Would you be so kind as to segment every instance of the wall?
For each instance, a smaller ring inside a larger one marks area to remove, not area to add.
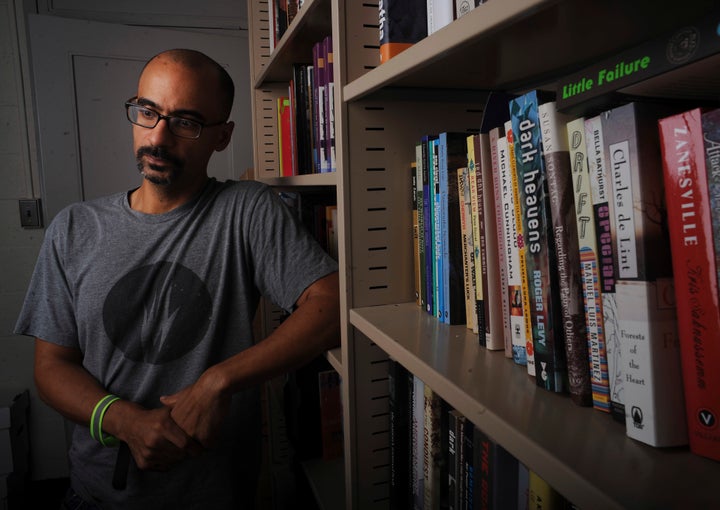
[[[24,50],[24,27],[15,21],[22,17],[20,1],[0,0],[0,269],[0,356],[0,388],[30,389],[31,393],[30,431],[32,451],[33,478],[55,478],[67,475],[64,422],[60,416],[38,400],[32,379],[33,341],[29,338],[12,335],[14,324],[20,309],[44,232],[42,229],[24,229],[20,227],[18,199],[38,196],[37,188],[34,184],[31,153],[31,138],[26,120],[26,105],[23,74],[21,64],[21,54]]]

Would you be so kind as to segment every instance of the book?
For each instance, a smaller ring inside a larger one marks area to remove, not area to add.
[[[328,161],[326,151],[326,137],[325,124],[326,120],[325,105],[325,94],[326,90],[325,83],[326,76],[325,67],[325,57],[322,42],[318,42],[312,45],[313,71],[313,110],[315,145],[315,158],[316,162],[315,173],[323,173],[327,171],[328,167]]]
[[[279,176],[290,176],[294,175],[292,149],[293,145],[291,139],[291,110],[290,99],[286,96],[277,98],[278,143],[279,153]]]
[[[536,376],[532,330],[532,322],[530,314],[529,282],[527,277],[526,256],[522,220],[522,213],[514,145],[514,136],[511,123],[506,122],[506,133],[508,133],[508,144],[511,175],[510,173],[513,199],[518,263],[519,269],[520,286],[523,323],[523,338],[525,343],[524,354],[528,375],[534,378]],[[523,352],[519,350],[520,365],[522,364]]]
[[[447,464],[448,476],[447,480],[448,486],[448,510],[460,510],[460,480],[461,456],[462,434],[463,418],[462,413],[454,409],[448,409],[448,459]],[[391,508],[402,508],[397,506],[391,504]]]
[[[473,255],[474,248],[473,244],[471,195],[470,192],[469,169],[466,167],[458,170],[458,194],[460,198],[459,206],[461,231],[463,264],[463,275],[465,304],[466,324],[467,328],[477,333],[478,330],[476,310],[476,295],[474,285],[475,273]]]
[[[425,0],[380,0],[378,5],[379,11],[379,28],[380,64],[384,63],[427,36],[427,12]]]
[[[718,285],[720,287],[720,133],[720,114],[716,109],[711,110],[702,114],[702,124],[709,198],[711,206],[711,215],[712,237],[715,248],[715,261],[717,273]]]
[[[424,385],[424,402],[425,408],[424,419],[424,509],[441,508],[441,501],[447,501],[447,465],[448,447],[447,442],[443,440],[447,435],[448,428],[446,404],[443,400],[429,385]]]
[[[490,147],[490,158],[492,167],[491,180],[494,199],[494,226],[493,233],[497,248],[497,266],[491,266],[488,262],[488,270],[496,269],[499,282],[499,294],[489,294],[504,297],[498,299],[502,322],[502,330],[493,330],[493,336],[502,333],[502,348],[505,352],[506,357],[512,357],[512,345],[510,329],[510,313],[508,301],[504,298],[507,292],[508,285],[507,272],[507,251],[505,247],[505,241],[502,210],[503,206],[502,199],[502,184],[500,172],[500,154],[498,150],[499,141],[504,135],[504,126],[497,126],[489,131]]]
[[[412,502],[412,507],[416,510],[422,510],[424,506],[424,471],[425,459],[424,438],[425,416],[425,407],[424,403],[425,383],[418,377],[412,374],[413,380],[413,387],[411,417],[411,454],[410,467]]]
[[[608,101],[617,101],[612,93],[619,90],[635,94],[639,93],[632,86],[638,84],[652,85],[650,78],[658,76],[662,74],[666,76],[673,71],[687,75],[689,64],[706,59],[714,61],[707,65],[717,67],[717,56],[720,51],[720,39],[717,35],[717,27],[720,20],[720,10],[716,7],[693,23],[676,28],[602,60],[597,61],[588,67],[569,75],[558,83],[557,93],[558,107],[561,111],[571,111],[575,109],[608,108],[612,106]],[[692,83],[693,88],[704,90],[713,86],[694,79]],[[663,89],[658,97],[670,97],[669,91]],[[713,98],[715,90],[711,88],[705,96]],[[687,80],[689,76],[682,76]]]
[[[454,0],[426,0],[427,10],[427,34],[429,35],[443,28],[454,20],[454,14],[455,10],[454,5]]]
[[[396,360],[390,358],[388,373],[389,395],[390,447],[390,508],[403,508],[408,506],[411,494],[408,464],[410,457],[410,418],[412,387],[410,373]]]
[[[442,321],[445,311],[444,293],[443,248],[443,213],[441,189],[439,154],[439,137],[435,136],[428,143],[428,151],[431,179],[432,227],[433,239],[432,237],[433,251],[432,271],[433,279],[432,283],[433,299],[433,315],[437,318]]]
[[[529,470],[528,510],[558,510],[562,508],[564,498],[546,481],[533,470]]]
[[[514,143],[511,122],[507,121],[505,125],[505,136],[499,141],[498,150],[500,154],[505,153],[505,158],[500,158],[500,168],[501,192],[503,207],[503,224],[505,240],[507,276],[508,283],[507,292],[505,297],[508,301],[512,358],[519,365],[527,365],[526,334],[526,327],[524,313],[520,253],[522,242],[519,238],[517,224],[515,196],[513,185],[513,175],[516,170],[514,155]]]
[[[476,487],[474,491],[475,501],[475,508],[481,510],[501,510],[518,508],[518,474],[519,464],[516,458],[479,428],[476,428],[474,432],[476,439],[476,462],[475,475]]]
[[[477,332],[480,346],[486,346],[487,337],[490,333],[488,318],[488,308],[489,304],[485,302],[484,296],[487,279],[485,244],[484,186],[482,178],[482,161],[483,156],[480,152],[476,157],[475,148],[482,150],[483,145],[480,139],[481,135],[476,134],[467,136],[468,168],[470,186],[472,221],[473,258],[475,299],[475,315],[477,319]],[[487,142],[485,146],[489,149]]]
[[[585,126],[589,173],[595,224],[596,242],[598,250],[599,279],[602,305],[606,352],[608,363],[608,380],[611,414],[614,420],[625,423],[624,394],[624,369],[617,316],[617,304],[615,288],[617,269],[617,259],[613,243],[615,232],[614,205],[610,199],[612,194],[611,177],[609,167],[605,162],[604,143],[601,117],[597,115],[586,119]]]
[[[477,428],[470,420],[465,419],[463,425],[463,430],[462,453],[463,458],[462,463],[462,483],[460,508],[467,510],[474,508],[474,492],[476,484],[475,477],[476,477],[475,456],[475,432]]]
[[[526,260],[526,270],[530,288],[531,303],[530,308],[533,330],[533,339],[537,385],[554,392],[565,392],[566,365],[561,324],[558,283],[553,270],[557,267],[550,211],[550,200],[547,193],[545,162],[542,156],[542,143],[538,110],[538,98],[536,90],[510,100],[509,107],[515,143],[515,155],[522,207],[522,215]]]
[[[571,165],[578,243],[578,248],[589,357],[589,368],[593,407],[604,412],[610,412],[608,369],[603,322],[602,300],[599,284],[598,255],[595,231],[595,224],[588,161],[587,145],[585,139],[585,117],[578,117],[568,122],[566,126]]]
[[[462,324],[466,322],[463,272],[463,264],[460,207],[458,184],[458,169],[467,167],[466,134],[454,132],[441,132],[438,139],[438,168],[440,200],[439,248],[442,253],[439,269],[442,274],[442,287],[438,290],[442,296],[439,302],[443,304],[441,322],[449,324]]]
[[[616,290],[622,357],[625,367],[625,412],[626,430],[629,437],[654,446],[675,446],[687,444],[687,428],[685,420],[684,404],[669,240],[667,233],[666,209],[657,120],[670,112],[655,105],[634,102],[606,111],[602,116],[606,158],[612,170],[612,185],[616,226],[615,245],[618,255],[618,275]]]
[[[341,378],[337,371],[332,369],[322,371],[318,373],[318,379],[320,399],[320,404],[322,447],[322,460],[329,460],[342,457],[343,453],[343,413],[341,397]]]
[[[414,279],[414,293],[416,302],[419,306],[421,304],[420,285],[421,287],[420,251],[418,203],[418,196],[417,165],[414,161],[410,163],[411,193],[412,225],[413,251]]]
[[[312,140],[311,136],[312,124],[312,120],[309,114],[310,104],[310,99],[307,92],[307,64],[297,63],[293,65],[293,77],[292,82],[294,91],[293,95],[294,99],[293,105],[294,120],[294,138],[296,142],[297,162],[297,174],[304,174],[311,173],[313,164],[312,155]]]
[[[715,433],[720,402],[720,378],[712,368],[720,358],[717,335],[720,330],[720,309],[716,263],[711,217],[711,209],[705,151],[708,130],[704,127],[702,110],[698,108],[658,120],[674,280],[689,445],[692,452],[720,461],[720,437]]]
[[[425,171],[425,164],[422,158],[422,143],[417,143],[415,147],[415,166],[417,189],[417,195],[415,199],[417,207],[417,213],[418,235],[417,240],[419,282],[418,296],[420,308],[425,309],[427,296],[426,283],[425,256],[425,224],[426,220],[425,211],[425,189],[427,186],[427,175]]]
[[[550,202],[550,214],[557,266],[559,299],[565,351],[568,383],[568,390],[574,402],[582,406],[592,406],[592,392],[590,379],[589,358],[582,283],[576,216],[567,134],[567,124],[572,118],[557,111],[555,101],[541,103],[538,108],[547,183]]]
[[[434,219],[434,174],[432,170],[432,157],[431,144],[434,137],[428,135],[423,137],[421,141],[421,153],[423,184],[423,206],[424,228],[425,278],[426,301],[425,306],[427,313],[434,314],[437,307],[434,294],[435,284],[434,268],[435,264]]]
[[[327,162],[326,172],[332,172],[336,171],[335,141],[335,131],[334,110],[335,106],[334,99],[334,84],[333,43],[332,36],[326,36],[322,42],[322,48],[325,62],[324,73],[325,71],[324,86],[325,90],[324,97],[325,105],[324,109],[325,119],[325,151]]]

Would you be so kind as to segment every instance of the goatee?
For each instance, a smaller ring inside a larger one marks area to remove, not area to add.
[[[162,147],[153,147],[145,146],[138,149],[136,153],[137,168],[146,180],[158,185],[170,185],[183,170],[184,162]],[[149,156],[155,159],[162,160],[168,165],[157,166],[159,165],[149,164],[144,161],[143,156]]]

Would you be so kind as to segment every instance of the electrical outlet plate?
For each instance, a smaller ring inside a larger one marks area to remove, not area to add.
[[[27,228],[38,228],[42,227],[40,201],[39,199],[21,199],[19,202],[20,222],[22,227]]]

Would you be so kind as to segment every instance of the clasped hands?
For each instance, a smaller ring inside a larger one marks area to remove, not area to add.
[[[220,435],[221,426],[228,412],[231,399],[214,390],[206,378],[201,377],[197,382],[172,395],[159,398],[163,406],[155,409],[143,409],[133,415],[128,421],[123,435],[138,468],[142,470],[167,471],[187,457],[197,456],[205,449],[214,447]]]

